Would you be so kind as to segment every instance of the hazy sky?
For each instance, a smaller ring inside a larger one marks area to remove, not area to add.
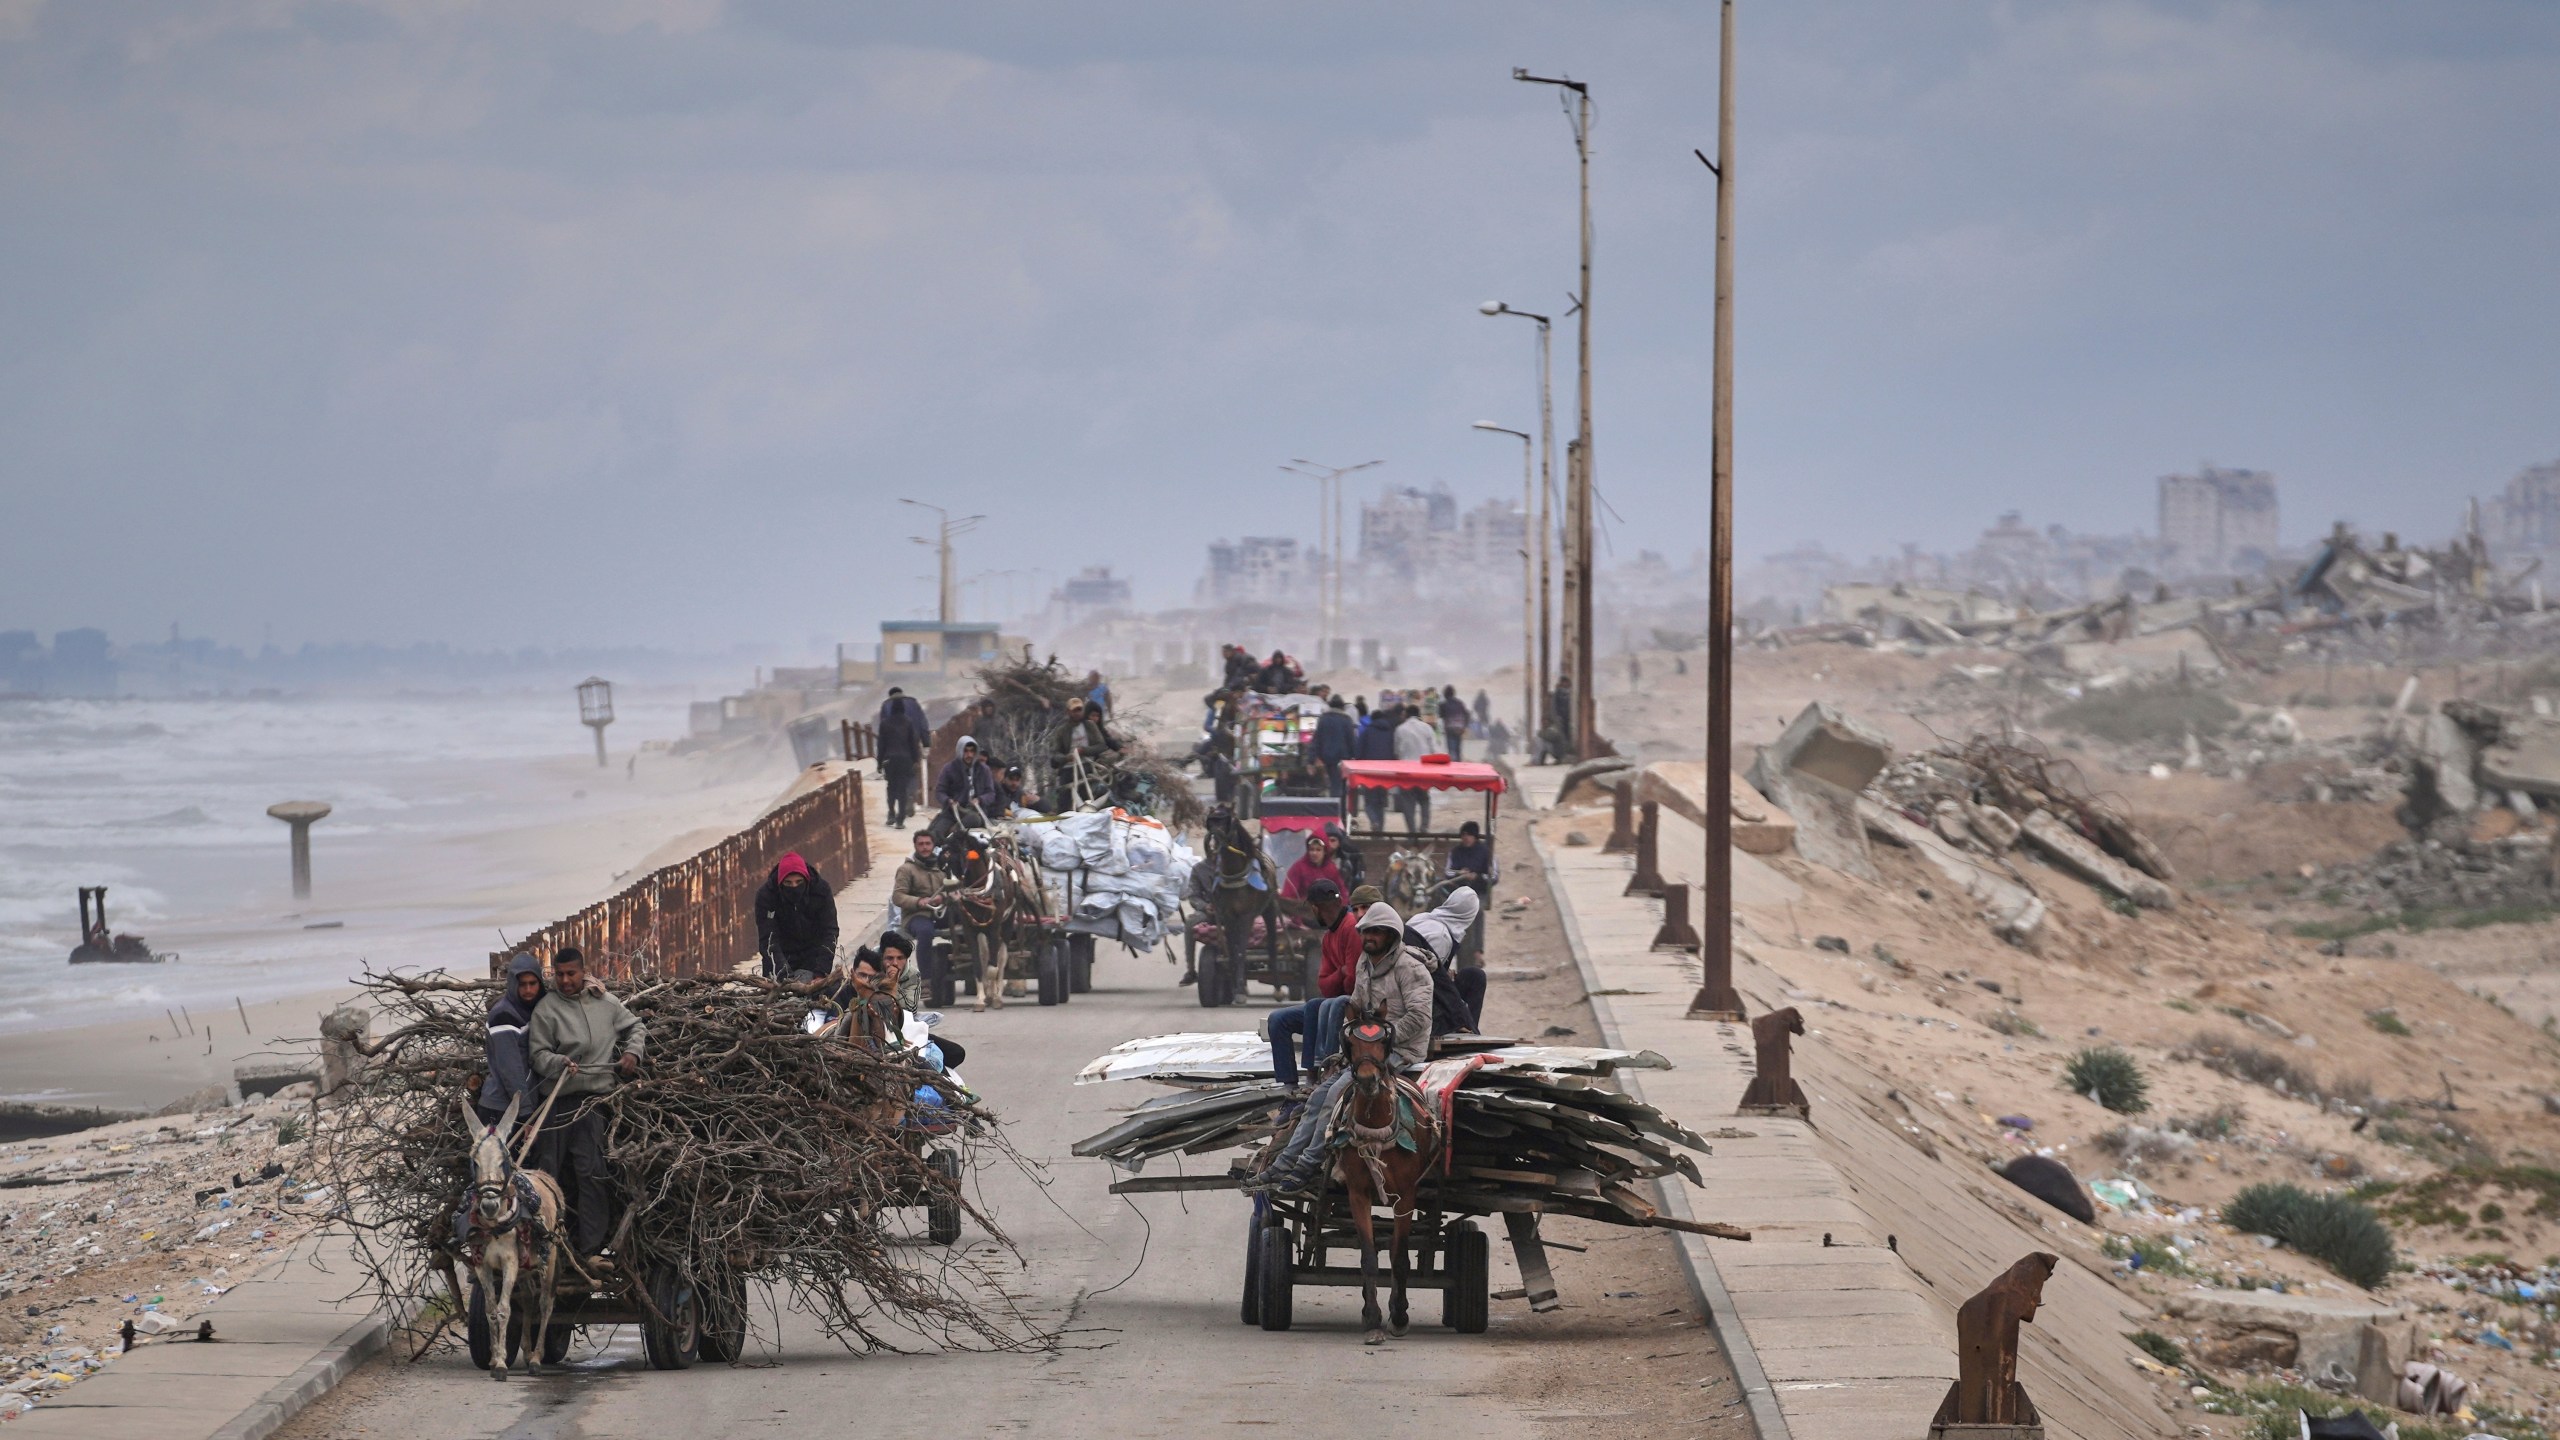
[[[1185,598],[1213,536],[1311,530],[1312,491],[1279,462],[1385,460],[1379,478],[1514,494],[1517,451],[1468,422],[1532,425],[1531,326],[1474,312],[1485,298],[1561,313],[1573,280],[1572,145],[1553,92],[1510,80],[1515,64],[1589,80],[1596,94],[1598,469],[1618,555],[1703,543],[1709,187],[1689,148],[1713,143],[1711,4],[772,0],[0,2],[0,625],[279,638],[696,644],[845,634],[931,602],[907,495],[991,516],[963,553],[964,573],[1114,563],[1158,602]],[[2526,465],[2560,457],[2560,7],[2543,0],[1746,1],[1743,33],[1738,474],[1744,550],[1960,545],[2004,507],[2089,529],[2149,528],[2155,475],[2207,460],[2276,470],[2291,538],[2341,517],[2431,534]],[[1572,330],[1558,326],[1561,422]]]

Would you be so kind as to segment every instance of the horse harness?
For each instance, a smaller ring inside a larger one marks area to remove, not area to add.
[[[476,1181],[470,1186],[468,1259],[473,1269],[480,1267],[488,1241],[513,1236],[519,1248],[520,1263],[537,1265],[553,1239],[540,1223],[540,1196],[529,1173],[509,1162],[503,1182]],[[503,1189],[510,1200],[505,1215],[494,1221],[485,1216],[479,1200]]]
[[[1386,1125],[1371,1127],[1354,1119],[1357,1091],[1346,1092],[1342,1104],[1343,1135],[1336,1137],[1335,1146],[1353,1149],[1371,1175],[1375,1192],[1385,1203],[1399,1208],[1412,1202],[1410,1197],[1401,1201],[1389,1191],[1384,1164],[1386,1150],[1398,1148],[1426,1155],[1439,1144],[1440,1120],[1421,1088],[1407,1077],[1390,1073],[1384,1079],[1393,1104],[1392,1117]],[[1374,1026],[1376,1022],[1365,1022],[1363,1028]]]

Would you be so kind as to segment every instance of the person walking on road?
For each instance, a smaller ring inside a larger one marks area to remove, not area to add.
[[[1423,703],[1429,699],[1426,691],[1393,731],[1393,758],[1406,762],[1415,762],[1437,751],[1439,738],[1424,714]],[[1429,828],[1430,792],[1420,787],[1407,787],[1396,790],[1396,804],[1410,836]]]
[[[1447,752],[1453,760],[1464,761],[1464,740],[1470,728],[1472,714],[1466,703],[1459,698],[1456,686],[1447,685],[1437,707],[1442,730],[1445,736]]]
[[[832,889],[796,851],[783,855],[760,888],[753,903],[764,976],[788,983],[804,983],[825,977],[835,968],[839,923]]]
[[[484,1052],[486,1075],[474,1103],[483,1125],[496,1126],[512,1102],[516,1104],[519,1120],[529,1121],[539,1106],[539,1096],[527,1096],[532,1078],[525,1030],[546,992],[540,960],[527,951],[510,958],[504,991],[487,1013]]]
[[[530,1066],[551,1099],[552,1113],[536,1142],[536,1165],[556,1180],[569,1209],[566,1225],[575,1252],[582,1257],[596,1256],[610,1237],[614,1203],[612,1181],[605,1154],[603,1113],[598,1101],[619,1083],[636,1077],[646,1038],[643,1024],[623,1004],[585,976],[582,954],[573,947],[560,950],[553,958],[554,993],[535,1008],[527,1033]]]
[[[1328,794],[1339,799],[1344,793],[1341,763],[1353,757],[1357,731],[1343,699],[1337,694],[1328,699],[1326,709],[1318,719],[1313,738],[1314,755],[1325,771]]]
[[[876,753],[885,784],[888,822],[891,828],[904,828],[910,821],[918,798],[919,774],[931,738],[929,725],[921,705],[900,687],[892,686],[881,706],[876,724]]]
[[[1397,758],[1396,729],[1402,718],[1401,712],[1382,695],[1378,706],[1359,729],[1354,739],[1354,758],[1365,760],[1392,760]],[[1370,834],[1383,834],[1388,791],[1380,788],[1364,787],[1364,803],[1368,817]]]

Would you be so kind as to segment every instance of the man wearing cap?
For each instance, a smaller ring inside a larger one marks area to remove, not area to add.
[[[1308,886],[1305,894],[1321,937],[1316,995],[1302,1002],[1273,1010],[1267,1023],[1276,1079],[1284,1086],[1295,1087],[1299,1077],[1298,1047],[1303,1044],[1306,1071],[1313,1072],[1337,1047],[1362,946],[1360,932],[1337,881],[1319,878]]]
[[[832,890],[797,851],[783,855],[755,896],[754,908],[763,973],[769,978],[797,984],[822,978],[834,970],[839,924]]]
[[[1399,1072],[1420,1064],[1427,1055],[1432,1023],[1432,979],[1426,962],[1406,947],[1403,919],[1392,907],[1379,902],[1359,917],[1361,956],[1355,967],[1348,1009],[1388,1026],[1391,1037],[1389,1063]],[[1339,1068],[1310,1094],[1293,1135],[1269,1167],[1246,1182],[1246,1190],[1300,1190],[1315,1179],[1327,1150],[1335,1113],[1350,1076]]]

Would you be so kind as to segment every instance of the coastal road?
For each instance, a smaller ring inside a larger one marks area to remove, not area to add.
[[[869,1432],[1083,1437],[1198,1436],[1271,1423],[1292,1432],[1420,1435],[1428,1427],[1485,1439],[1652,1432],[1654,1421],[1725,1434],[1723,1362],[1685,1294],[1671,1294],[1664,1235],[1593,1227],[1591,1255],[1559,1257],[1567,1310],[1533,1317],[1519,1302],[1495,1301],[1493,1333],[1468,1338],[1436,1326],[1438,1295],[1416,1291],[1414,1330],[1380,1349],[1361,1345],[1357,1290],[1300,1290],[1294,1330],[1273,1335],[1238,1323],[1245,1204],[1229,1193],[1113,1197],[1105,1165],[1071,1157],[1068,1146],[1163,1090],[1140,1081],[1073,1087],[1071,1077],[1085,1061],[1127,1037],[1186,1029],[1251,1027],[1260,1010],[1241,1005],[1209,1018],[1161,957],[1134,958],[1106,946],[1092,992],[1049,1010],[1025,1001],[986,1015],[960,1011],[944,1027],[969,1048],[968,1079],[1001,1114],[1014,1145],[1046,1171],[1036,1177],[1002,1164],[977,1172],[978,1199],[1022,1253],[1012,1290],[1035,1323],[1063,1333],[1052,1351],[849,1355],[804,1318],[762,1303],[748,1363],[653,1373],[640,1358],[636,1331],[591,1332],[565,1371],[494,1384],[453,1348],[412,1365],[378,1360],[279,1433],[300,1440],[355,1436],[540,1440],[819,1433],[850,1422]],[[1517,1282],[1497,1244],[1495,1288]],[[1685,1415],[1664,1413],[1662,1382]],[[1652,1360],[1632,1387],[1624,1367]]]

